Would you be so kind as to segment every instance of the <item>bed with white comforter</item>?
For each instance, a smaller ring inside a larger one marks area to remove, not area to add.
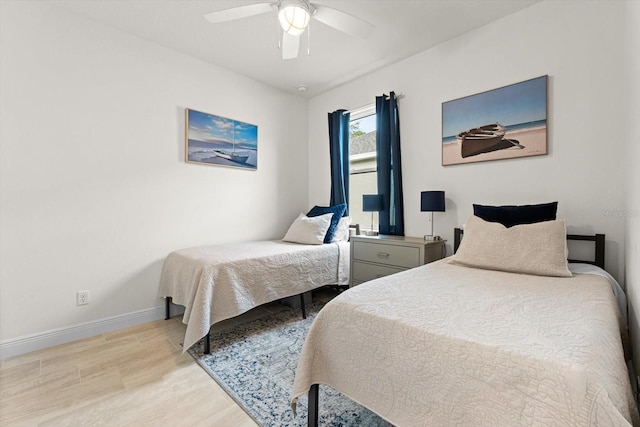
[[[627,336],[625,296],[615,281],[599,267],[569,264],[565,220],[549,220],[509,227],[473,216],[467,221],[463,240],[454,256],[420,267],[367,282],[350,289],[329,302],[318,314],[307,336],[297,367],[292,402],[294,409],[298,397],[310,391],[310,421],[317,416],[317,384],[329,385],[398,426],[617,426],[640,425],[640,421],[630,384],[622,338]],[[596,235],[596,253],[604,253],[604,235]],[[589,236],[568,236],[588,241]]]
[[[338,296],[323,308],[312,325],[300,358],[293,391],[294,401],[309,390],[312,384],[327,384],[398,426],[520,426],[525,425],[556,426],[628,426],[639,422],[622,349],[621,334],[625,329],[611,284],[601,275],[575,274],[571,277],[555,278],[470,268],[441,261],[362,284]]]
[[[324,285],[348,285],[349,242],[341,242],[316,245],[307,245],[274,240],[270,241],[257,241],[197,247],[175,251],[168,255],[163,268],[159,292],[161,297],[171,297],[174,303],[185,306],[183,321],[187,326],[183,347],[185,351],[208,333],[211,326],[220,321],[236,316],[262,304],[283,298],[303,293]]]

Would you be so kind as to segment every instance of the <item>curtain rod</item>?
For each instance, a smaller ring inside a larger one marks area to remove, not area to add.
[[[354,114],[363,110],[370,109],[368,108],[374,107],[375,109],[375,102],[373,103],[362,106],[343,112],[343,115],[350,114]],[[404,93],[400,93],[396,94],[396,99],[400,99],[404,97]],[[384,96],[388,100],[391,98],[387,95]]]

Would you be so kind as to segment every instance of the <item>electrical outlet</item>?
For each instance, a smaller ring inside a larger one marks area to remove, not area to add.
[[[89,302],[89,293],[88,289],[83,291],[77,291],[76,298],[76,305],[78,306],[83,305],[87,305]]]

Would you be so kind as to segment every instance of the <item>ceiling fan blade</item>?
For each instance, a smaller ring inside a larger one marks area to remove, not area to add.
[[[283,32],[282,45],[281,44],[282,54],[282,59],[293,59],[297,58],[298,54],[300,40],[300,36],[292,36],[285,32]]]
[[[312,18],[341,31],[345,33],[363,38],[367,38],[371,33],[375,27],[371,24],[356,17],[341,11],[317,4],[314,4],[316,10],[312,17]]]
[[[204,15],[205,19],[212,23],[217,23],[235,20],[243,18],[257,15],[273,11],[276,3],[258,3],[254,4],[241,6],[214,12]]]

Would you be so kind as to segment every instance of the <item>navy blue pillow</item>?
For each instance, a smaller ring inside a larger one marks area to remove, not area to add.
[[[553,202],[544,204],[511,206],[489,206],[473,204],[474,215],[486,221],[500,223],[508,228],[515,225],[526,224],[530,224],[539,222],[555,220],[557,212],[557,206],[558,202]]]
[[[339,220],[343,217],[345,213],[347,208],[347,204],[340,204],[332,206],[326,207],[318,206],[314,206],[306,215],[309,217],[313,217],[329,213],[333,213],[331,220],[331,222],[324,239],[324,243],[330,243],[333,239]]]

